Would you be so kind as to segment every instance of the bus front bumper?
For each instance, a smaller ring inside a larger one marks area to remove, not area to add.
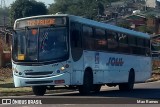
[[[38,77],[34,78],[22,77],[14,75],[14,83],[15,87],[19,87],[34,86],[39,86],[43,85],[47,86],[56,85],[70,85],[70,75],[69,73],[65,73],[63,74],[58,75],[47,77],[36,78]]]

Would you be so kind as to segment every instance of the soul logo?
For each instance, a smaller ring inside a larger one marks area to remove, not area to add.
[[[120,58],[110,57],[107,63],[106,64],[107,66],[111,65],[112,66],[123,66],[124,63],[122,58]]]

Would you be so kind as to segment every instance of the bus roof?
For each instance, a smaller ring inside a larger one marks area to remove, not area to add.
[[[138,36],[139,37],[146,38],[150,39],[150,35],[149,35],[146,33],[144,33],[128,29],[120,27],[117,26],[104,23],[95,21],[88,19],[87,19],[77,16],[70,15],[70,17],[71,19],[69,20],[73,20],[79,22],[89,25],[98,27],[114,31],[124,33],[130,35]]]
[[[146,33],[139,32],[137,31],[131,30],[124,28],[113,25],[108,24],[100,22],[99,22],[92,20],[88,19],[78,16],[71,15],[65,14],[53,14],[51,15],[43,15],[28,17],[18,19],[15,21],[21,20],[35,18],[45,17],[58,16],[64,16],[69,17],[69,21],[70,20],[82,23],[87,25],[94,26],[101,28],[110,30],[123,33],[130,35],[132,35],[144,38],[150,39],[150,35],[149,35]]]

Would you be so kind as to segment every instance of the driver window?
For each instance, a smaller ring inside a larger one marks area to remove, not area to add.
[[[81,31],[80,27],[81,29],[81,25],[78,23],[72,22],[71,25],[71,30],[70,28],[71,32],[71,45],[72,47],[81,48],[82,46],[81,32],[80,29]]]

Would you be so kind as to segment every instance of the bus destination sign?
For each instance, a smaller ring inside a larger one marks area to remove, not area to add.
[[[28,19],[18,20],[16,23],[15,29],[23,28],[28,27],[33,27],[42,26],[46,26],[53,25],[62,26],[66,25],[66,18],[64,17],[58,17],[60,18],[54,17],[56,18],[50,17],[42,17],[44,18],[40,17],[42,18],[38,18]]]
[[[47,25],[51,25],[55,24],[55,19],[51,18],[53,19],[42,19],[32,20],[28,20],[27,22],[27,26],[40,26]]]

